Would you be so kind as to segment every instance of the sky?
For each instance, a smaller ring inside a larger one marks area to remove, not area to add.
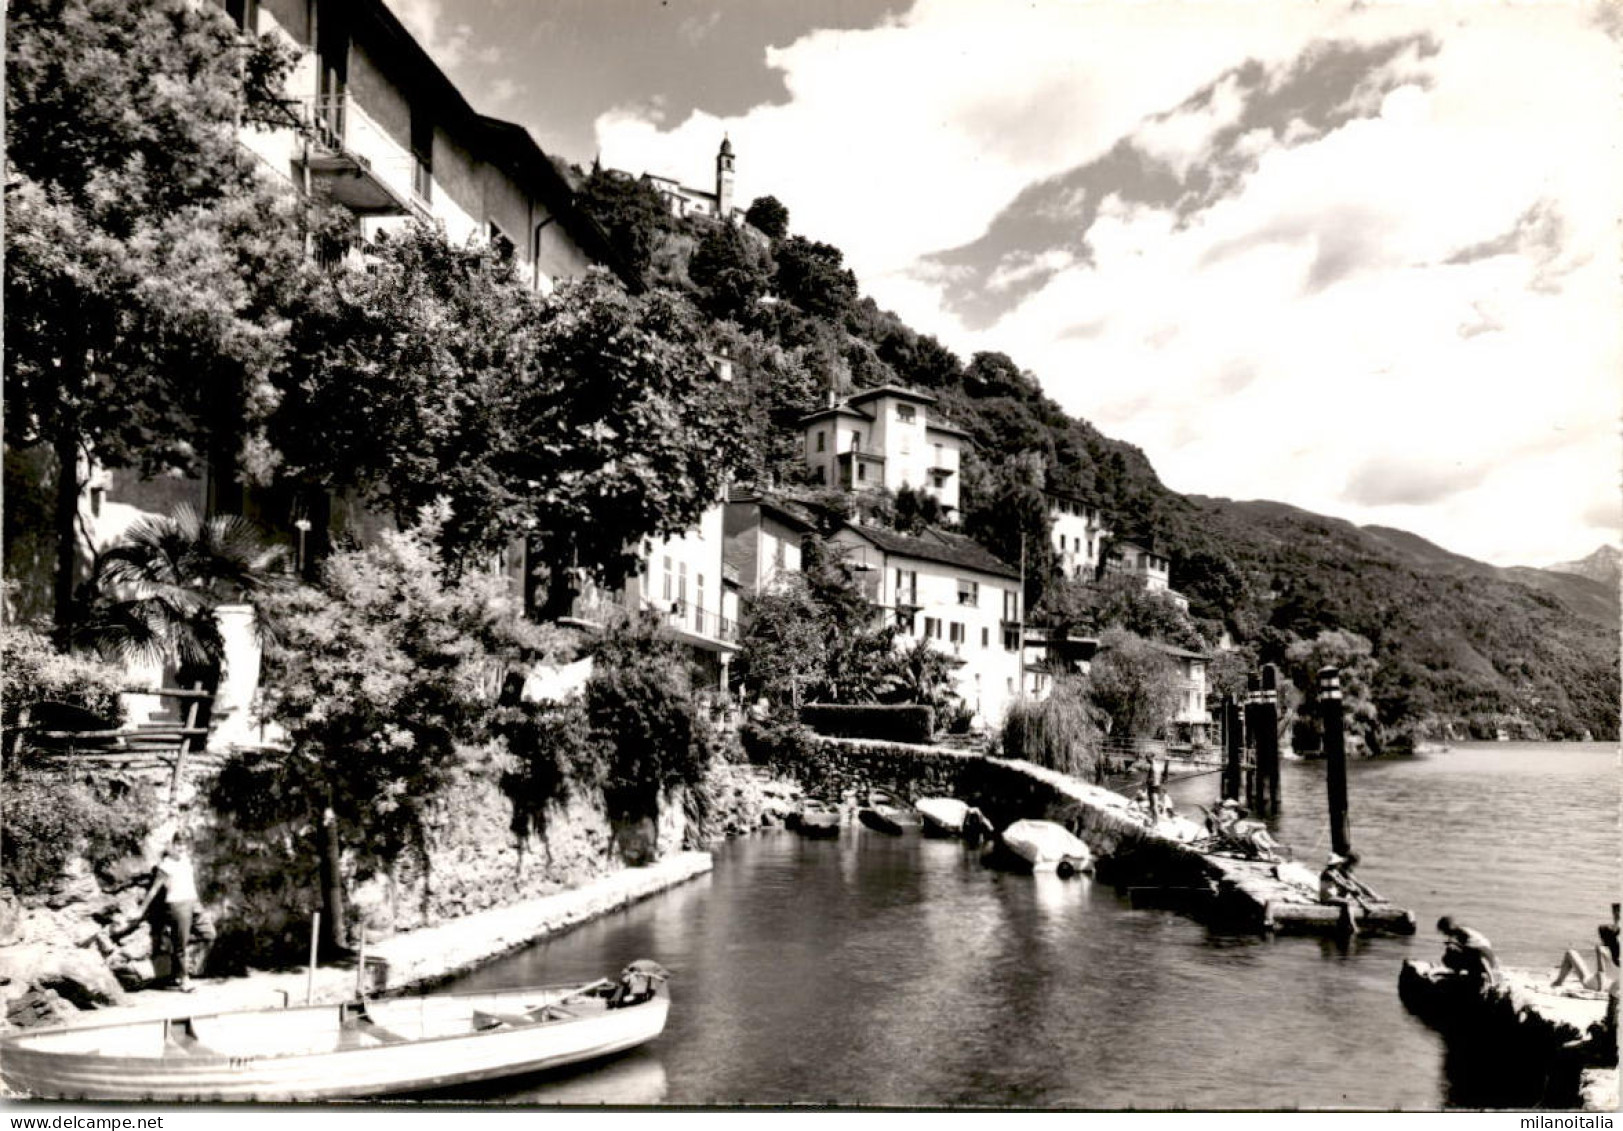
[[[524,123],[544,149],[567,159],[712,185],[714,154],[724,134],[737,150],[737,199],[773,194],[789,208],[793,231],[840,247],[867,295],[959,352],[1004,351],[1069,412],[1144,450],[1166,485],[1182,493],[1281,501],[1356,522],[1408,529],[1454,551],[1501,565],[1571,561],[1620,538],[1620,394],[1623,390],[1623,58],[1623,3],[1384,3],[1287,0],[386,0],[480,111]]]

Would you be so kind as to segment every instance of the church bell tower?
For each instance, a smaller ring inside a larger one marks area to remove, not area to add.
[[[733,207],[734,153],[729,139],[725,134],[716,158],[716,187],[717,217],[724,221],[730,218]]]

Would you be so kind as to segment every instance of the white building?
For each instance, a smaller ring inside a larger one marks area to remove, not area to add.
[[[1057,569],[1068,579],[1087,581],[1096,577],[1104,541],[1111,533],[1104,525],[1102,514],[1098,508],[1076,497],[1049,491],[1047,495],[1052,531],[1052,544]]]
[[[934,528],[922,536],[905,536],[885,528],[845,525],[829,541],[844,551],[865,594],[899,629],[898,645],[909,646],[922,638],[955,661],[955,689],[962,702],[984,726],[999,727],[1009,703],[1019,695],[1024,677],[1020,633],[1022,617],[1019,571],[967,538]]]
[[[641,178],[654,188],[674,216],[681,218],[699,216],[723,220],[731,220],[741,215],[734,202],[735,156],[730,139],[724,136],[715,159],[715,178],[713,191],[684,185],[677,179],[647,172]]]
[[[1180,680],[1178,701],[1171,723],[1169,738],[1176,744],[1202,746],[1208,743],[1212,719],[1207,706],[1207,692],[1206,671],[1208,657],[1202,653],[1167,644],[1155,643],[1154,647],[1166,654],[1177,664]]]
[[[724,562],[737,572],[741,592],[747,597],[768,590],[781,578],[801,572],[802,539],[815,528],[810,517],[793,504],[766,494],[752,491],[734,491],[729,496],[724,518]]]
[[[959,512],[961,456],[969,434],[931,415],[936,397],[898,386],[882,386],[852,395],[841,402],[801,418],[805,460],[815,482],[854,491],[885,489],[895,492],[907,487],[923,490],[940,502],[949,521]]]
[[[737,572],[724,564],[724,506],[718,502],[704,513],[698,525],[678,536],[645,544],[640,557],[641,565],[618,591],[607,592],[592,584],[585,585],[564,622],[599,628],[623,612],[653,611],[687,646],[707,685],[725,693],[732,656],[739,650],[738,602],[739,588]]]

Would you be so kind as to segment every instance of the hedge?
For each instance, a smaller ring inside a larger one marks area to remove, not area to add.
[[[934,731],[934,712],[930,706],[915,704],[881,705],[855,705],[813,704],[801,708],[801,720],[819,734],[837,737],[863,738],[910,743],[928,743]]]

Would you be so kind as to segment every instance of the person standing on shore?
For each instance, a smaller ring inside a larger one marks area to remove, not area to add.
[[[188,953],[198,897],[195,874],[188,840],[178,833],[166,849],[156,868],[153,880],[131,923],[113,936],[116,941],[139,927],[161,894],[163,899],[162,912],[153,922],[153,951],[155,956],[166,944],[172,957],[176,987],[180,992],[191,992]]]

